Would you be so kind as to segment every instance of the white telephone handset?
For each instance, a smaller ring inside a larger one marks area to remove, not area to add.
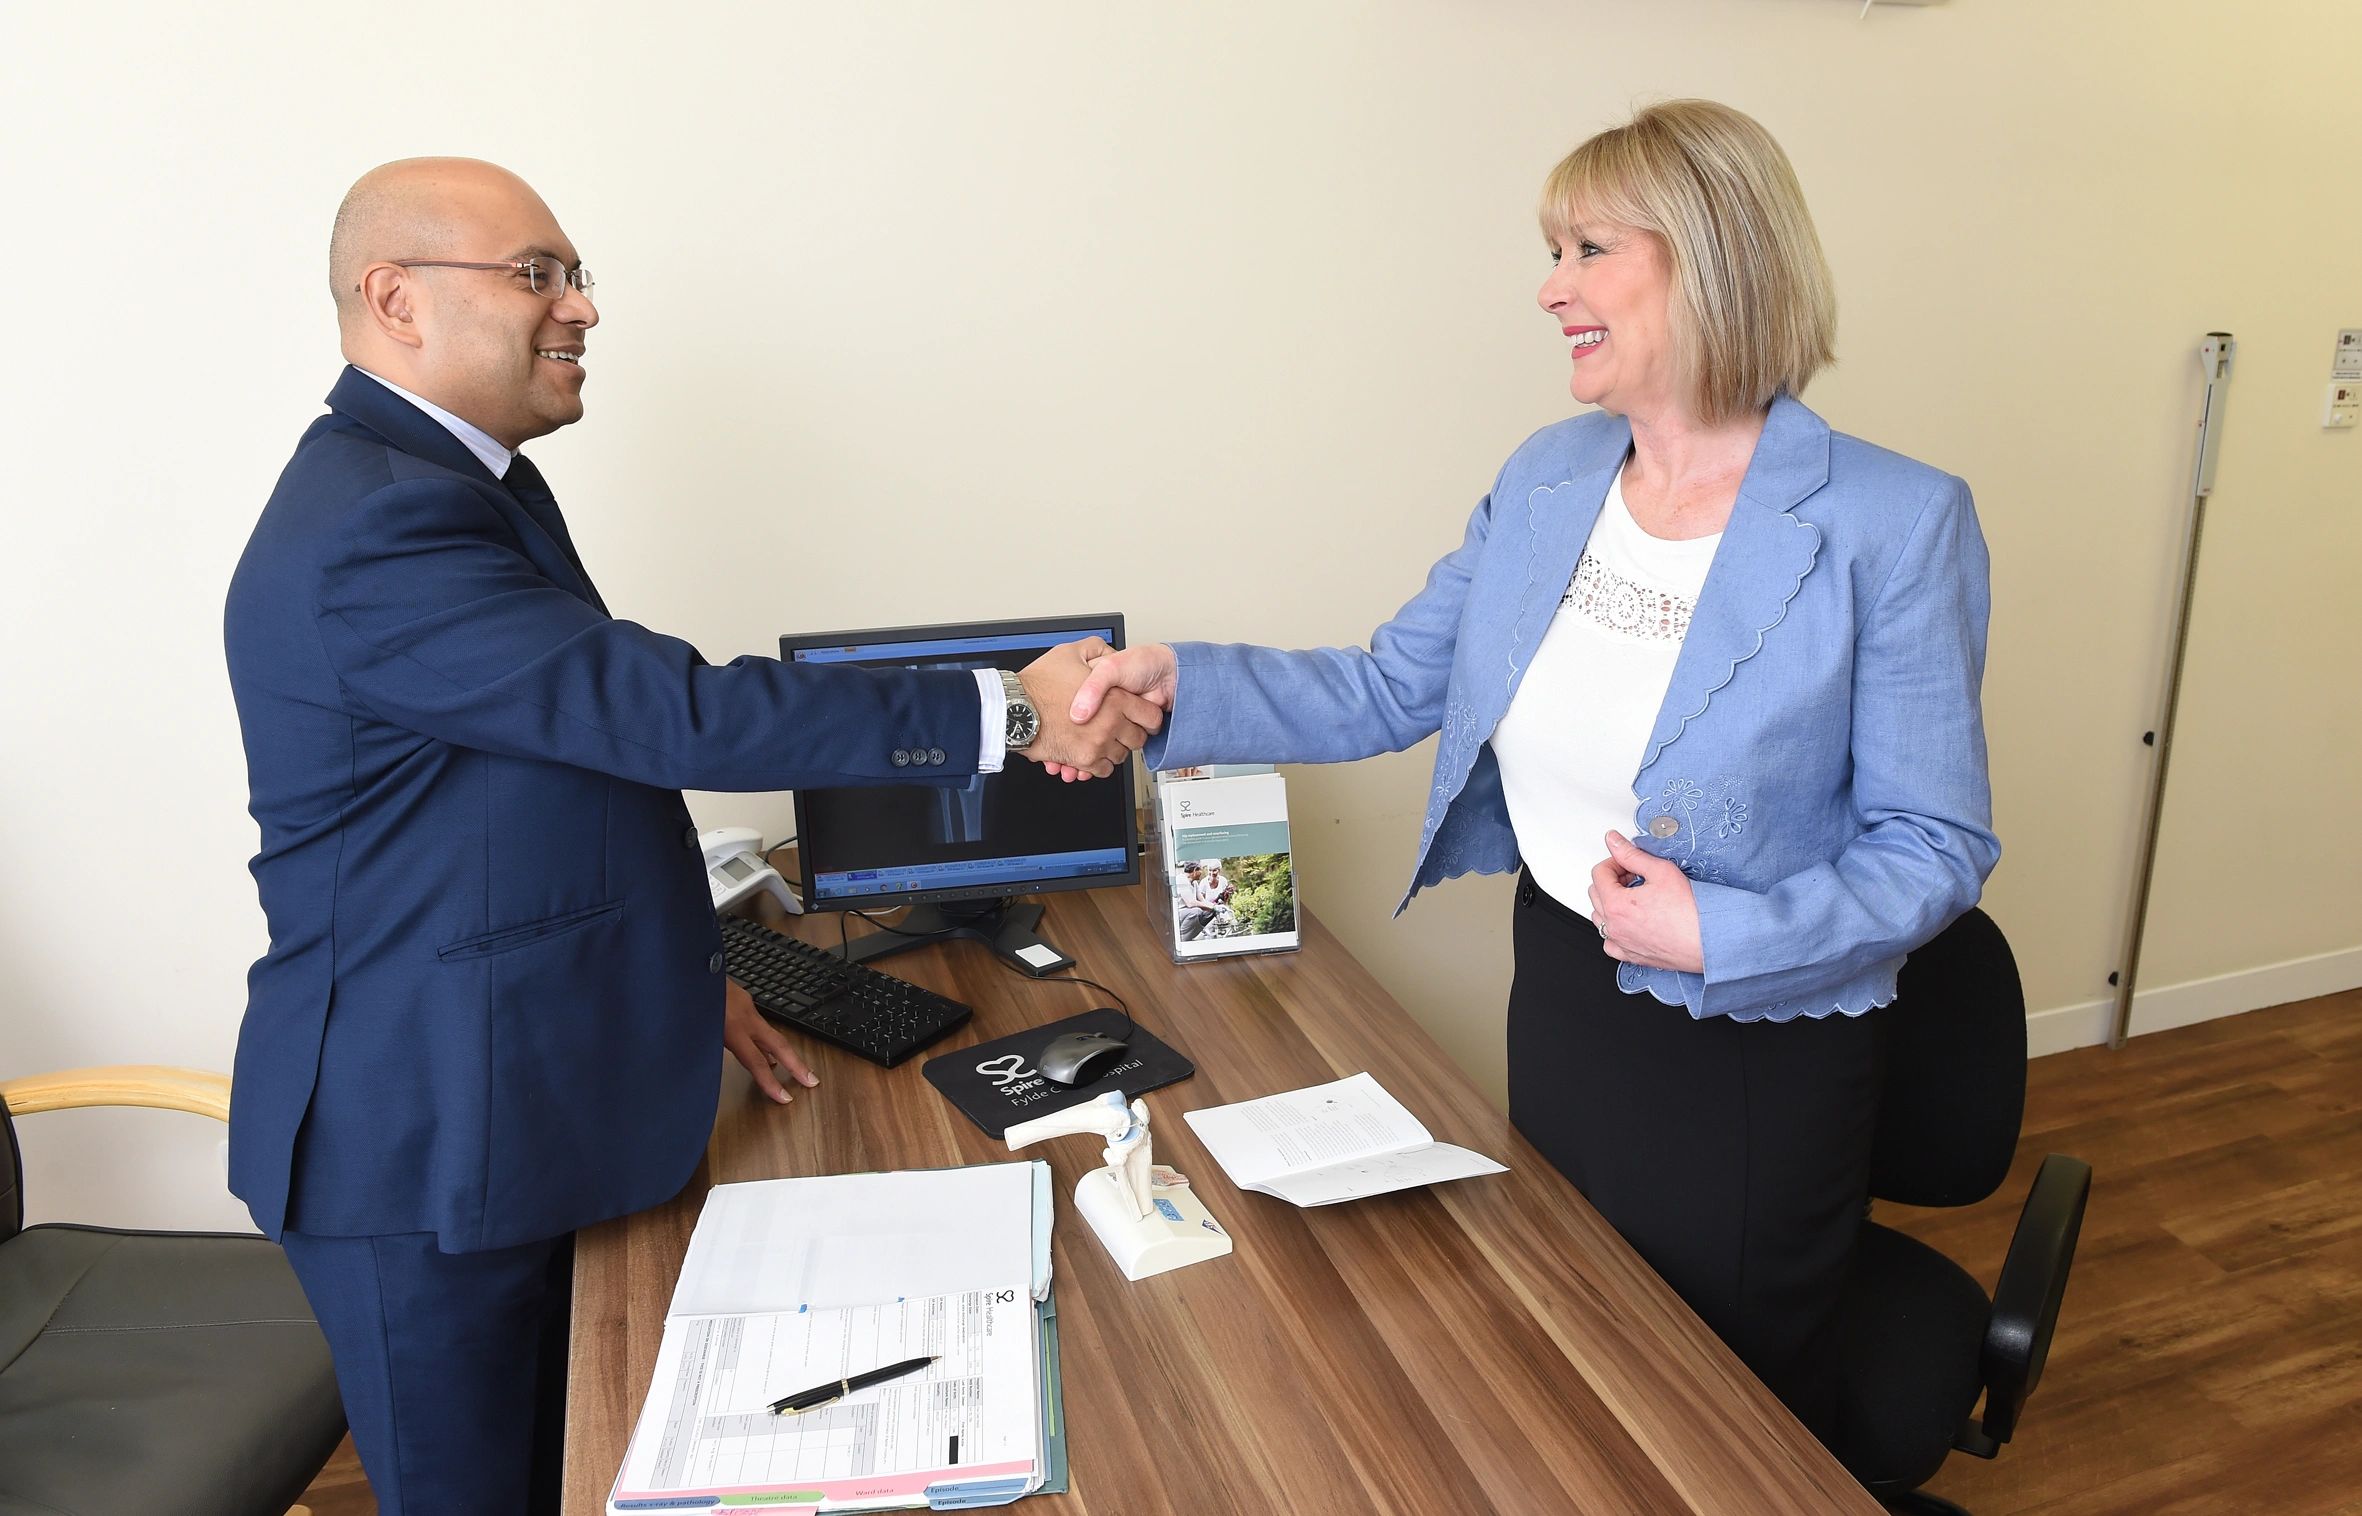
[[[799,914],[803,908],[776,869],[763,856],[761,834],[753,829],[732,827],[702,832],[699,837],[716,914],[755,894],[768,892],[788,913]]]

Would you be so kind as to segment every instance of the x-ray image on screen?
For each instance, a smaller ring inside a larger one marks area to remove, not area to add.
[[[987,782],[992,777],[978,772],[956,787],[930,786],[935,792],[937,825],[931,837],[932,841],[945,848],[982,843],[984,837]],[[981,664],[971,661],[919,662],[905,666],[917,669],[970,669],[997,665]]]

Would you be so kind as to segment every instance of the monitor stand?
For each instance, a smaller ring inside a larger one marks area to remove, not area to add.
[[[949,913],[934,903],[914,905],[895,927],[850,940],[846,956],[850,962],[862,963],[941,941],[964,938],[984,942],[1016,970],[1036,978],[1072,966],[1074,960],[1040,938],[1037,931],[1045,907],[1017,897],[1004,897],[973,912]]]

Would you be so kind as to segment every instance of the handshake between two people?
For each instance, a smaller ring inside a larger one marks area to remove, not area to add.
[[[1066,782],[1109,775],[1128,751],[1137,751],[1161,725],[1173,702],[1178,667],[1170,645],[1153,644],[1116,651],[1100,638],[1092,638],[1055,648],[1020,674],[1042,720],[1041,736],[1022,754],[1042,764],[1044,770]],[[1094,761],[1080,761],[1051,742],[1054,717],[1065,730],[1077,733],[1104,733],[1121,743],[1121,748],[1084,753]],[[1044,682],[1036,684],[1036,670],[1045,672]]]
[[[1159,645],[1117,652],[1103,639],[1088,638],[1053,648],[1017,673],[1041,723],[1035,739],[1017,752],[1066,782],[1112,775],[1116,766],[1160,728],[1173,697],[1174,661],[1170,647]],[[790,1085],[809,1089],[819,1082],[786,1033],[759,1012],[747,991],[734,979],[726,981],[724,1043],[767,1099],[781,1105],[793,1101]]]

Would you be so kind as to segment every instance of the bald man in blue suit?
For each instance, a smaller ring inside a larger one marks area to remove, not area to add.
[[[713,668],[688,644],[609,615],[538,469],[516,449],[581,417],[593,284],[549,209],[521,180],[488,164],[446,159],[392,163],[361,179],[339,210],[330,265],[346,367],[263,511],[228,593],[225,640],[262,844],[253,864],[271,943],[252,970],[231,1101],[231,1182],[265,1232],[281,1240],[328,1335],[359,1452],[382,1513],[555,1511],[572,1231],[668,1199],[690,1176],[713,1122],[717,1044],[726,1045],[775,1101],[813,1080],[790,1044],[727,979],[694,827],[678,792],[947,781],[1000,767],[1005,752],[1107,772],[1158,723],[1144,700],[1084,727],[1066,716],[1092,646],[1058,648],[1017,675],[792,666],[752,656]]]

